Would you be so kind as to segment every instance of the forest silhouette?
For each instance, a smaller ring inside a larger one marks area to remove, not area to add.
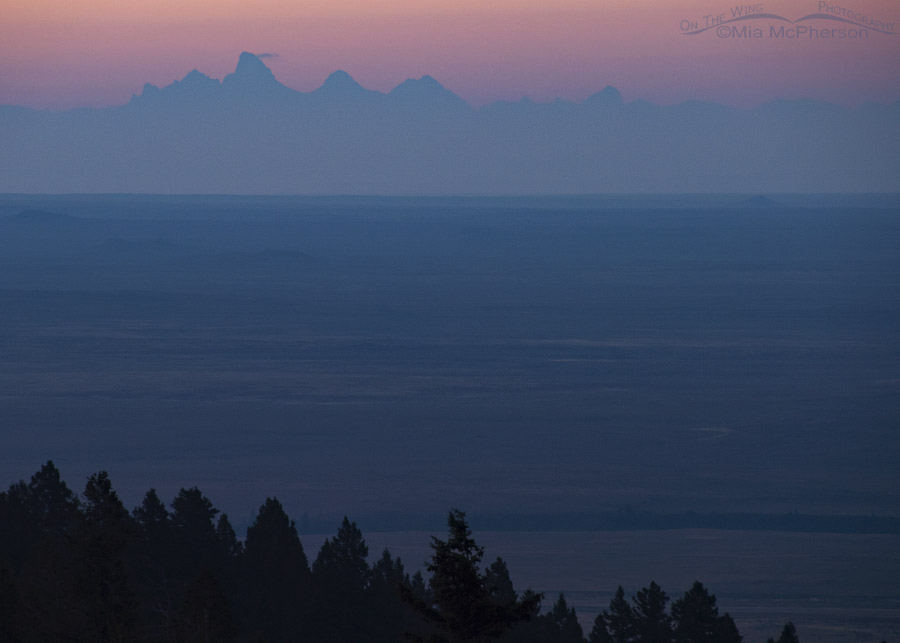
[[[168,509],[152,488],[130,514],[118,496],[106,472],[91,474],[80,497],[67,486],[51,460],[27,481],[19,481],[0,494],[0,643],[26,643],[46,641],[276,643],[291,641],[352,642],[426,642],[501,641],[513,643],[739,643],[743,640],[732,617],[720,613],[714,595],[699,581],[673,602],[654,581],[628,599],[622,586],[586,633],[561,593],[547,610],[542,610],[543,595],[529,589],[517,593],[502,557],[487,564],[462,511],[449,510],[447,539],[432,537],[430,560],[426,562],[427,579],[418,571],[412,574],[386,549],[370,566],[367,546],[358,525],[345,517],[334,536],[325,541],[311,565],[294,524],[276,498],[266,498],[241,542],[229,521],[197,487],[180,490]],[[776,643],[798,642],[793,623],[786,623]]]

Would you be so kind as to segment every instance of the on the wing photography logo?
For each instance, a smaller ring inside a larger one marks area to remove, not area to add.
[[[684,19],[680,21],[680,29],[683,34],[693,36],[711,33],[722,39],[819,40],[867,40],[873,37],[897,35],[894,22],[825,0],[818,0],[815,11],[794,19],[768,10],[763,3],[740,4],[718,13],[704,15],[696,19]]]

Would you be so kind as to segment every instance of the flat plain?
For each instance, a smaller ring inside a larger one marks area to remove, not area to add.
[[[197,485],[242,528],[266,496],[278,495],[292,516],[336,525],[343,514],[383,529],[437,524],[451,505],[479,515],[542,516],[538,531],[555,533],[554,516],[603,512],[899,515],[900,511],[900,211],[896,198],[789,198],[761,205],[740,197],[616,199],[420,199],[85,196],[3,196],[0,200],[0,466],[5,482],[27,477],[51,458],[76,490],[89,473],[106,469],[126,503],[134,505],[151,485],[171,499],[179,487]],[[695,575],[720,592],[734,613],[763,618],[776,604],[833,615],[816,626],[815,640],[854,641],[838,627],[842,596],[855,616],[896,619],[899,588],[883,575],[897,567],[895,536],[831,535],[709,535],[682,533],[566,535],[529,546],[528,534],[491,535],[504,556],[526,548],[560,554],[548,572],[527,572],[541,588],[566,589],[588,611],[620,582],[636,589],[654,577],[673,595],[687,587],[672,567],[700,565]],[[574,559],[601,559],[620,537],[631,547],[596,587],[583,582]],[[741,569],[770,548],[789,580],[784,594]],[[742,568],[703,566],[701,543],[750,561]],[[685,552],[669,560],[653,551]]]

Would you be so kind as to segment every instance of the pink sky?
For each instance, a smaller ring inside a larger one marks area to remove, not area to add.
[[[96,106],[123,104],[147,82],[164,86],[195,68],[219,79],[234,69],[240,51],[279,54],[266,62],[281,82],[298,90],[314,90],[332,70],[344,69],[366,87],[387,91],[405,79],[430,74],[474,105],[527,95],[536,100],[580,100],[609,84],[619,87],[627,101],[642,98],[663,104],[698,98],[746,107],[777,98],[815,98],[853,106],[869,100],[888,102],[900,100],[900,4],[893,0],[870,0],[829,2],[874,19],[895,23],[893,36],[870,31],[868,40],[718,38],[714,29],[692,37],[680,33],[681,20],[702,22],[704,15],[727,14],[742,3],[713,0],[490,0],[382,0],[300,0],[4,0],[0,9],[0,103],[59,109],[85,105]],[[818,0],[781,0],[760,3],[764,11],[795,19],[818,11]],[[816,27],[848,27],[839,22],[817,21]],[[754,22],[767,31],[775,22]]]

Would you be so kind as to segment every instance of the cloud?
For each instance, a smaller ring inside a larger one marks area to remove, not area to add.
[[[279,54],[275,53],[259,53],[261,54],[257,54],[257,57],[261,59],[276,59],[280,57]]]

